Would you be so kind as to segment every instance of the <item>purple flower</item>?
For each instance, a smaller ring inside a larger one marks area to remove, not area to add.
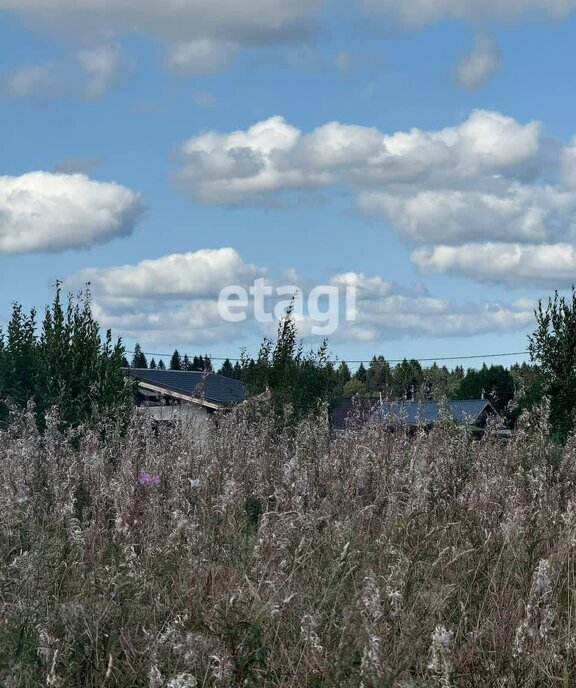
[[[149,483],[151,479],[151,478],[150,474],[146,472],[147,473],[142,473],[139,477],[138,481],[141,486],[143,486]]]
[[[160,475],[153,475],[147,472],[140,474],[138,479],[138,483],[142,486],[149,485],[158,486],[161,481]]]

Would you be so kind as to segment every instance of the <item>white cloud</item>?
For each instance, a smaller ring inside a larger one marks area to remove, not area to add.
[[[180,167],[175,178],[179,186],[200,202],[223,206],[300,204],[323,193],[349,191],[361,211],[389,224],[400,237],[426,247],[413,255],[421,268],[467,275],[475,279],[484,279],[481,266],[469,261],[457,262],[458,267],[444,261],[447,246],[490,245],[494,256],[501,244],[503,256],[508,256],[508,247],[516,243],[522,246],[576,245],[576,146],[572,140],[567,146],[544,135],[542,125],[536,121],[523,123],[497,112],[476,110],[461,124],[434,131],[415,129],[387,134],[375,128],[331,122],[305,133],[278,116],[257,123],[247,129],[228,133],[206,132],[188,139],[180,148]],[[522,262],[510,262],[505,270],[488,278],[513,284],[522,278]]]
[[[472,51],[461,59],[456,68],[456,75],[459,82],[464,88],[473,89],[482,85],[499,69],[501,61],[501,53],[495,41],[491,37],[483,35],[479,35],[476,39],[475,45]]]
[[[23,66],[4,75],[2,90],[7,97],[17,99],[25,99],[46,100],[52,98],[69,97],[95,99],[102,97],[118,83],[123,69],[121,50],[118,45],[106,44],[93,48],[81,51],[59,62]]]
[[[93,49],[81,51],[78,55],[79,62],[88,77],[88,82],[86,88],[86,93],[89,98],[99,98],[106,94],[118,80],[121,70],[121,51],[118,45],[107,44]]]
[[[404,235],[420,243],[459,243],[474,239],[542,242],[558,235],[576,237],[576,193],[555,187],[533,186],[511,183],[490,192],[447,189],[422,191],[409,195],[366,192],[360,196],[360,207],[369,212],[382,214]]]
[[[31,99],[42,100],[66,94],[67,88],[66,81],[59,65],[52,63],[24,66],[16,69],[5,76],[2,89],[6,96],[17,99]]]
[[[266,271],[251,264],[244,263],[237,251],[231,248],[200,250],[183,254],[172,254],[157,259],[145,260],[137,264],[101,269],[88,269],[77,274],[74,279],[78,285],[89,281],[100,296],[110,299],[138,299],[147,300],[216,297],[224,287],[231,285],[249,286],[255,279],[265,276]]]
[[[90,41],[128,34],[138,33],[154,37],[165,42],[171,52],[170,64],[180,70],[196,73],[213,70],[226,65],[236,48],[246,48],[302,40],[314,30],[316,14],[326,0],[234,0],[185,0],[10,0],[0,0],[0,10],[12,11],[28,19],[31,24]]]
[[[209,39],[197,39],[197,40],[176,44],[170,48],[168,58],[168,66],[175,71],[192,75],[199,75],[217,72],[225,68],[234,58],[238,50],[238,45],[233,43],[215,42]]]
[[[566,288],[576,283],[576,246],[566,243],[535,245],[525,245],[514,243],[479,243],[460,246],[438,246],[415,251],[412,255],[412,260],[422,272],[439,272],[457,276],[466,276],[481,282],[503,283],[513,286],[522,284],[530,286],[539,285],[556,288]]]
[[[133,231],[143,212],[144,204],[136,193],[118,184],[98,182],[79,174],[71,175],[42,172],[32,172],[18,177],[0,176],[0,253],[55,252],[70,249],[82,249],[106,242],[116,237],[128,235]]]
[[[531,14],[535,12],[555,18],[565,17],[576,9],[576,0],[400,0],[361,0],[363,6],[370,12],[386,20],[390,20],[405,28],[415,28],[444,19],[460,19],[473,20],[487,18],[508,20]]]
[[[415,187],[458,188],[466,183],[476,187],[481,179],[494,186],[494,175],[506,175],[511,178],[527,176],[539,167],[541,125],[536,121],[523,125],[499,113],[477,110],[461,125],[436,131],[411,130],[388,135],[374,128],[331,122],[305,134],[278,116],[257,123],[248,129],[227,134],[208,132],[189,139],[180,147],[181,167],[178,174],[178,182],[200,201],[221,205],[259,204],[274,196],[281,197],[291,192],[316,190],[343,184],[354,190],[391,190],[406,194]]]
[[[276,276],[270,274],[268,269],[245,262],[233,248],[222,248],[170,255],[130,265],[84,270],[70,277],[65,285],[74,290],[89,281],[95,301],[95,312],[100,323],[122,334],[156,346],[178,343],[245,342],[247,338],[275,334],[276,320],[271,317],[269,322],[257,322],[250,297],[246,321],[239,323],[227,323],[220,317],[217,302],[221,289],[237,284],[247,290],[261,277],[269,288],[292,284],[301,288],[304,298],[304,318],[298,324],[300,335],[308,336],[314,323],[306,306],[308,297],[315,284],[303,284],[296,273],[290,268]],[[388,283],[379,276],[369,276],[362,273],[350,272],[332,275],[328,284],[338,287],[341,297],[339,326],[330,341],[374,341],[412,336],[463,336],[494,331],[513,331],[524,327],[531,322],[532,310],[526,303],[503,304],[493,303],[459,304],[432,297],[421,288],[404,288]],[[344,312],[344,295],[351,284],[358,286],[357,320],[348,322]],[[266,301],[265,310],[271,314],[278,301],[275,291]],[[288,295],[284,293],[278,300],[285,301]]]

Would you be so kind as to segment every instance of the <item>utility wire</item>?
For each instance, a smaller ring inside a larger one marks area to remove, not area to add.
[[[426,362],[444,361],[467,360],[481,359],[527,355],[531,352],[528,351],[515,352],[497,353],[478,355],[454,356],[411,359],[421,363]],[[242,358],[220,357],[207,356],[212,361],[221,361],[240,362]],[[155,352],[149,352],[141,351],[141,353],[147,356],[154,356],[162,358],[171,358],[172,354],[168,354]],[[369,363],[371,359],[355,360],[347,360],[337,359],[337,362],[351,364]],[[400,363],[407,359],[385,359],[389,363]],[[125,351],[129,354],[134,354],[134,351]]]

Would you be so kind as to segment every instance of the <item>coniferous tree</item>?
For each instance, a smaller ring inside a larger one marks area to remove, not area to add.
[[[166,367],[162,359],[160,359],[158,363],[158,370],[166,370]]]
[[[157,369],[157,365],[155,360],[153,357],[150,362],[149,367],[151,369]]]
[[[170,370],[174,370],[177,371],[182,370],[182,360],[178,350],[175,350],[171,358],[170,363]]]
[[[5,337],[0,335],[2,341],[0,367],[0,399],[9,399],[20,407],[31,401],[35,403],[39,426],[43,426],[45,413],[53,406],[58,406],[61,422],[66,425],[75,426],[89,420],[95,411],[100,416],[109,414],[115,418],[126,417],[130,411],[132,390],[122,369],[124,350],[120,340],[114,343],[109,330],[102,339],[99,326],[92,315],[90,293],[86,291],[75,299],[70,296],[66,305],[62,304],[60,284],[58,282],[53,303],[46,309],[40,333],[36,333],[36,316],[34,310],[27,316],[20,305],[15,304]]]
[[[366,383],[367,379],[367,372],[365,367],[363,363],[361,362],[355,374],[354,373],[354,378],[364,385]]]
[[[182,359],[181,368],[181,369],[185,371],[190,371],[194,370],[193,365],[189,358],[187,354],[186,353]]]
[[[344,388],[350,381],[352,378],[352,374],[348,365],[345,360],[338,366],[338,370],[336,372],[336,376],[338,380],[338,391],[340,395],[343,394]]]
[[[514,382],[510,371],[499,365],[488,367],[485,363],[480,370],[469,369],[461,381],[455,399],[479,399],[483,397],[489,400],[499,413],[504,413],[514,394]]]
[[[392,388],[394,397],[399,400],[415,400],[420,397],[424,380],[423,370],[419,362],[413,359],[410,360],[404,359],[401,363],[397,364],[393,371]]]
[[[370,363],[366,376],[366,383],[368,394],[377,395],[381,393],[385,396],[389,396],[392,386],[393,377],[390,365],[383,356],[374,356]]]
[[[136,343],[133,355],[131,366],[132,368],[141,369],[146,369],[148,366],[147,359],[143,352],[142,352],[140,344]]]
[[[234,378],[234,368],[230,360],[227,357],[217,374],[230,378]]]

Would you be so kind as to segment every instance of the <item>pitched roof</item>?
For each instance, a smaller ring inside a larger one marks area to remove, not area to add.
[[[424,402],[410,401],[400,402],[383,402],[376,410],[371,419],[377,421],[389,421],[412,425],[427,424],[437,422],[441,414],[441,405],[436,402],[428,401]],[[446,407],[454,422],[475,423],[486,409],[497,415],[496,411],[488,400],[475,399],[471,400],[458,400],[446,402]]]
[[[360,422],[366,422],[374,410],[379,404],[379,399],[375,398],[359,397],[355,398],[349,397],[345,397],[332,410],[330,416],[331,427],[336,430],[345,430],[349,425],[351,421],[357,420]]]
[[[246,392],[243,382],[213,373],[206,373],[194,371],[180,371],[149,369],[130,369],[126,371],[138,379],[164,389],[168,392],[172,391],[196,398],[203,398],[209,401],[225,405],[239,403],[245,400]]]

